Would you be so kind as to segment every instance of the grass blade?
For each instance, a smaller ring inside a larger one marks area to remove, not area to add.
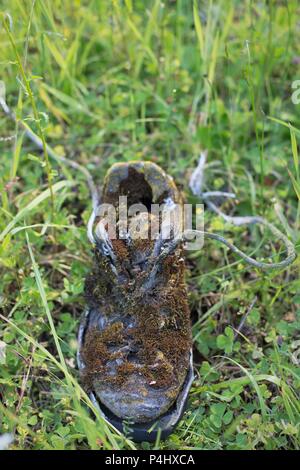
[[[42,202],[51,197],[51,192],[49,187],[48,189],[44,191],[38,196],[30,202],[27,206],[23,208],[16,214],[11,222],[5,228],[0,235],[0,243],[4,238],[11,230],[21,219],[25,217],[34,209],[39,206]],[[64,180],[53,185],[52,189],[54,194],[60,190],[65,187],[69,187],[74,186],[75,182]]]

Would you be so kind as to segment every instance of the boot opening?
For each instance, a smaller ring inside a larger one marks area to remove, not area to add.
[[[128,206],[139,203],[143,204],[147,208],[147,212],[151,212],[151,205],[153,202],[153,195],[152,190],[149,184],[145,179],[144,175],[140,173],[133,168],[129,168],[128,177],[120,182],[119,190],[119,194],[123,196],[127,196],[127,202]]]

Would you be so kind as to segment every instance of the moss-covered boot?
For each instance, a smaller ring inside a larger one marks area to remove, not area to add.
[[[145,210],[129,217],[127,229],[117,227],[116,238],[110,238],[107,232],[107,226],[100,217],[95,232],[95,255],[93,271],[86,280],[85,290],[88,307],[80,326],[78,362],[85,387],[89,390],[91,398],[108,420],[121,431],[126,427],[133,439],[150,441],[155,439],[159,428],[163,439],[170,434],[182,416],[192,379],[191,324],[184,275],[185,268],[182,244],[173,240],[163,240],[161,235],[162,223],[161,215],[150,213],[152,204],[164,204],[169,207],[182,204],[181,196],[172,179],[156,164],[149,162],[131,162],[113,165],[106,175],[102,197],[102,204],[110,204],[116,209],[116,221],[120,222],[119,196],[127,196],[128,209],[133,204],[142,203]]]

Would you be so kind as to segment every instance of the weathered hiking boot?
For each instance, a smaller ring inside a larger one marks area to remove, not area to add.
[[[115,239],[110,239],[102,218],[95,229],[95,255],[93,272],[86,279],[85,290],[88,307],[80,326],[78,362],[85,387],[89,390],[91,398],[108,420],[121,431],[129,430],[130,437],[137,441],[150,441],[155,439],[159,428],[163,439],[170,434],[182,416],[192,380],[191,324],[184,275],[185,268],[181,243],[173,243],[172,238],[165,242],[160,235],[157,239],[151,239],[150,228],[157,234],[161,233],[161,216],[150,214],[151,204],[182,205],[181,197],[171,177],[165,174],[161,168],[150,162],[131,162],[113,165],[106,175],[102,197],[102,204],[110,204],[116,208],[118,222],[120,215],[119,196],[127,196],[127,205],[143,203],[146,211],[131,217],[122,240],[120,226]],[[139,238],[135,237],[138,230]]]

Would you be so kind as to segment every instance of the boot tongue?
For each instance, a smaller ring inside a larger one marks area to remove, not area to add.
[[[155,242],[155,237],[159,232],[159,218],[145,212],[128,219],[128,230],[126,239],[118,239],[112,240],[113,249],[116,256],[117,269],[124,274],[124,270],[132,280],[137,281],[139,277],[141,278],[147,267],[147,263],[153,251]]]

